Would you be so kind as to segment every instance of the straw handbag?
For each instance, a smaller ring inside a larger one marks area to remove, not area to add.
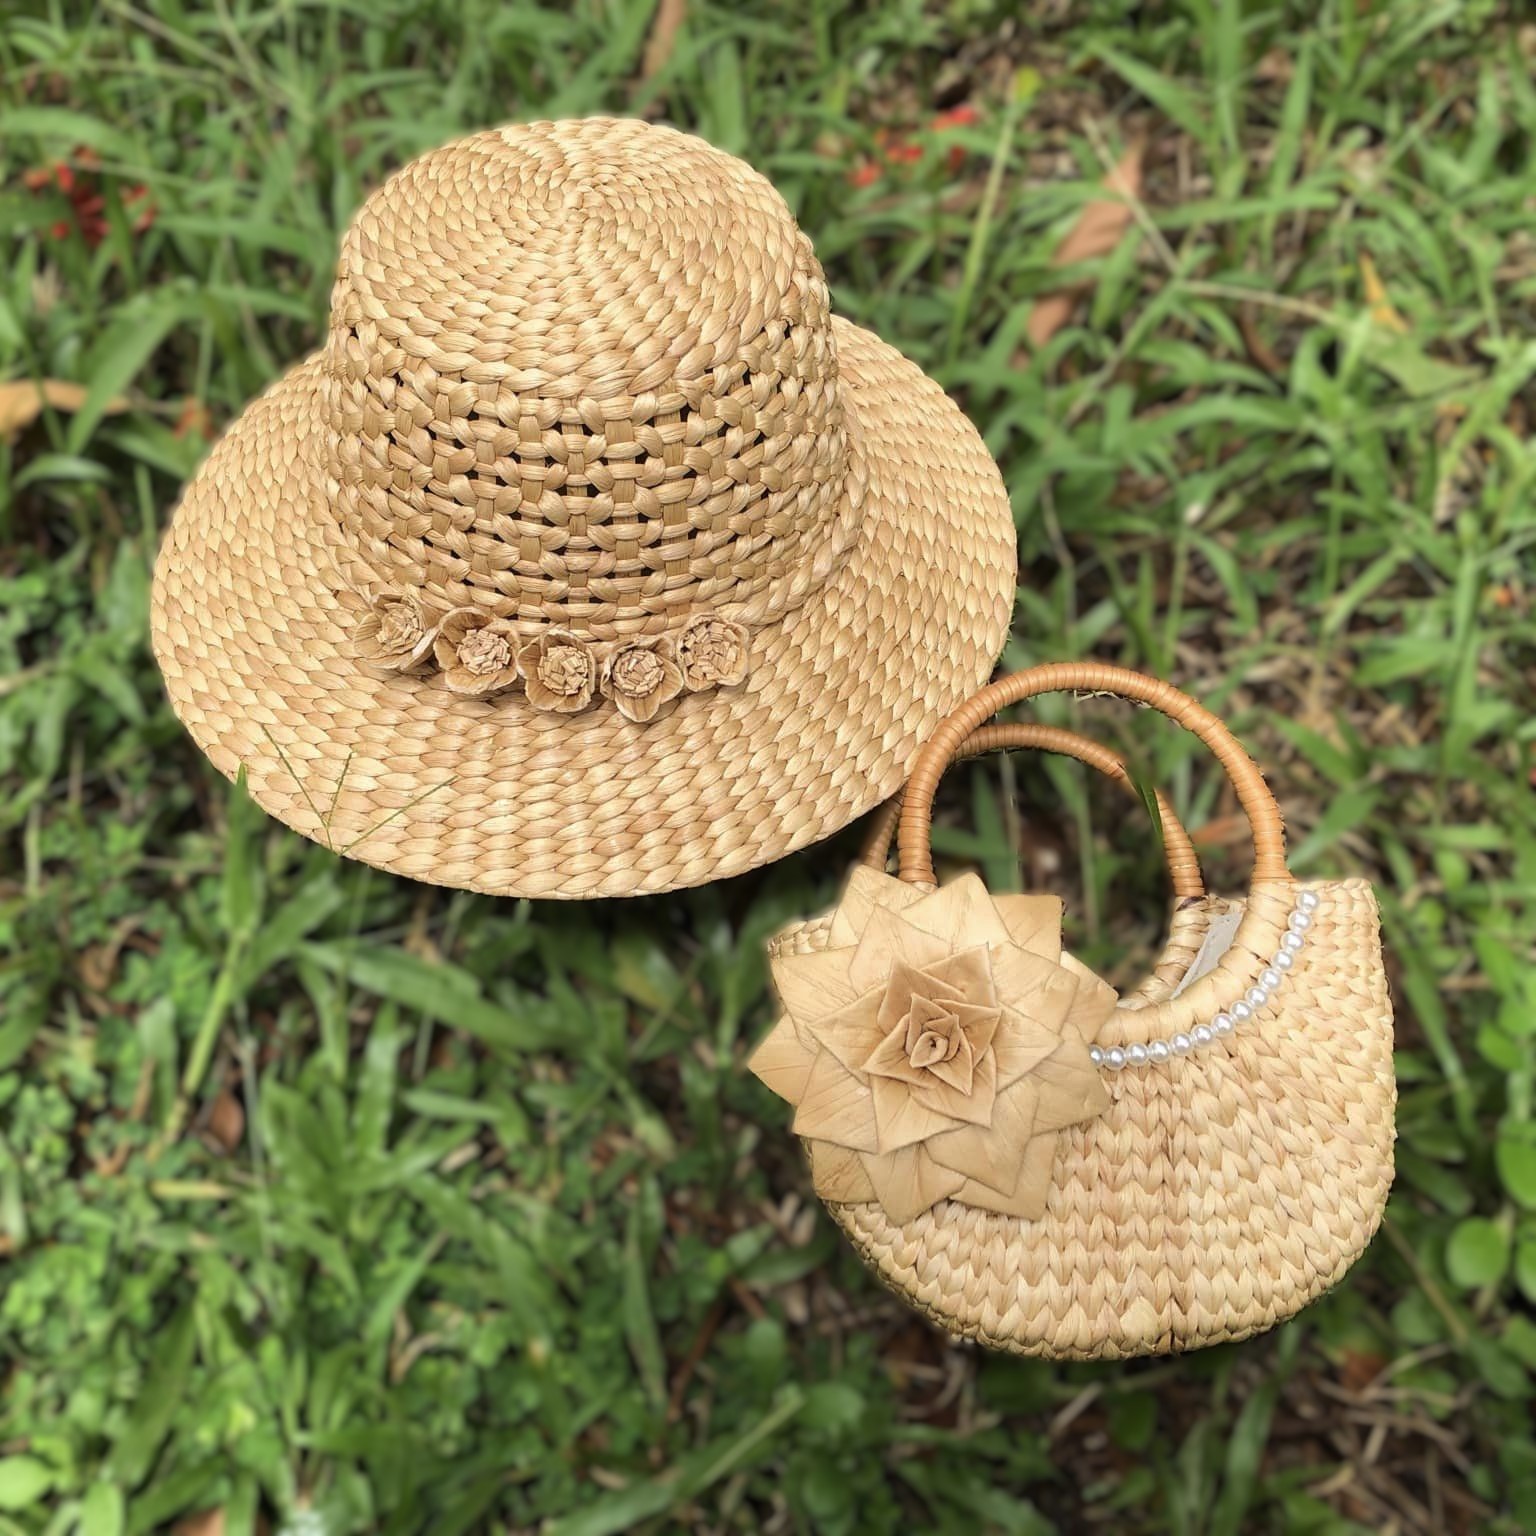
[[[1374,1235],[1392,1179],[1394,1096],[1391,1017],[1373,892],[1361,879],[1296,883],[1286,866],[1281,815],[1258,769],[1217,717],[1168,684],[1101,663],[1033,667],[987,687],[948,718],[915,760],[899,819],[899,875],[860,865],[831,913],[779,936],[769,956],[784,1015],[752,1058],[753,1071],[793,1105],[818,1195],[875,1272],[945,1330],[999,1349],[1065,1358],[1121,1358],[1241,1339],[1289,1317],[1337,1281]],[[928,840],[934,787],[952,756],[1014,740],[970,735],[998,710],[1043,692],[1104,691],[1155,707],[1199,736],[1223,765],[1253,830],[1256,864],[1245,900],[1205,896],[1181,827],[1163,811],[1180,903],[1164,958],[1144,985],[1122,997],[1061,948],[1061,903],[1051,896],[992,896],[974,874],[936,888]]]

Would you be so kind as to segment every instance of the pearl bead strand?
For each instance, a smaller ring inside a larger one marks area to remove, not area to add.
[[[1164,1039],[1122,1047],[1091,1047],[1089,1055],[1095,1065],[1109,1071],[1167,1063],[1171,1059],[1191,1056],[1228,1037],[1270,1001],[1296,963],[1320,902],[1316,893],[1310,890],[1299,892],[1277,952],[1243,996],[1208,1020]]]

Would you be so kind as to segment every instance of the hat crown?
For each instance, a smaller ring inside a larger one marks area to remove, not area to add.
[[[853,506],[826,283],[812,249],[774,188],[747,165],[689,135],[636,121],[594,119],[503,128],[458,141],[408,164],[367,200],[343,238],[324,362],[335,514],[332,545],[345,583],[374,593],[407,589],[438,612],[474,605],[530,632],[556,625],[602,637],[663,630],[705,609],[750,623],[770,622],[819,586],[852,538]]]

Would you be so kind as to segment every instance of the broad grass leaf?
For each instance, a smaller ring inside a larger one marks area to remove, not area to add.
[[[1157,846],[1161,849],[1165,848],[1166,842],[1162,812],[1158,799],[1158,787],[1135,763],[1128,763],[1126,771],[1136,797],[1147,812]]]
[[[673,966],[663,946],[653,935],[640,931],[618,934],[610,948],[612,967],[611,983],[618,992],[648,1011],[659,1013],[673,1011],[681,1000],[687,980]]]
[[[1190,92],[1171,76],[1118,49],[1103,45],[1094,45],[1088,51],[1155,106],[1168,118],[1199,142],[1205,142],[1210,128],[1203,110]]]
[[[5,1071],[29,1049],[45,1021],[46,1015],[43,1010],[20,1006],[16,995],[12,994],[6,999],[9,1016],[0,1020],[0,1072]]]
[[[1241,1536],[1251,1528],[1249,1514],[1269,1437],[1271,1423],[1281,1384],[1272,1378],[1250,1396],[1240,1410],[1227,1443],[1223,1486],[1208,1528],[1209,1536]]]
[[[1446,1251],[1446,1267],[1450,1278],[1457,1285],[1467,1289],[1480,1288],[1494,1283],[1502,1277],[1509,1263],[1510,1247],[1508,1235],[1500,1225],[1488,1218],[1474,1217],[1461,1221],[1452,1233]]]
[[[1381,910],[1384,936],[1401,964],[1397,983],[1428,1039],[1450,1094],[1457,1122],[1469,1143],[1479,1136],[1473,1092],[1453,1036],[1449,1012],[1440,990],[1440,977],[1414,938],[1409,915],[1390,893],[1382,893]]]
[[[463,1536],[472,1530],[483,1531],[489,1527],[479,1522],[504,1491],[507,1478],[506,1470],[498,1469],[470,1480],[469,1485],[440,1512],[432,1517],[432,1536]]]
[[[1536,1124],[1527,1122],[1508,1126],[1500,1133],[1495,1149],[1495,1162],[1504,1187],[1518,1204],[1528,1210],[1536,1209]]]
[[[403,1033],[395,1027],[396,1008],[390,1004],[381,1010],[370,1031],[364,1052],[359,1084],[352,1111],[351,1137],[353,1153],[361,1160],[378,1157],[384,1152],[395,1095],[398,1057],[403,1043]]]
[[[1319,732],[1277,712],[1270,717],[1269,725],[1292,743],[1307,761],[1334,785],[1342,789],[1356,786],[1367,770],[1367,766],[1358,755],[1351,755],[1337,747]]]
[[[761,1254],[741,1265],[738,1278],[751,1289],[767,1292],[802,1279],[833,1259],[839,1250],[839,1240],[834,1230],[822,1224],[809,1242],[799,1246],[779,1245],[765,1248]]]
[[[227,827],[224,851],[224,869],[220,901],[220,919],[224,932],[231,941],[246,941],[255,930],[261,912],[263,881],[256,845],[263,816],[249,796],[245,769],[243,764],[227,794]]]
[[[1309,867],[1318,856],[1341,839],[1368,822],[1382,797],[1382,790],[1374,784],[1357,784],[1352,788],[1342,791],[1329,801],[1321,817],[1306,836],[1295,845],[1290,856],[1291,867],[1299,872]]]
[[[494,1275],[501,1298],[527,1338],[541,1335],[564,1310],[557,1292],[558,1279],[513,1232],[455,1188],[421,1174],[406,1182],[405,1188],[439,1227],[450,1235],[470,1245]]]
[[[1519,1362],[1508,1353],[1504,1342],[1482,1334],[1476,1334],[1467,1339],[1465,1352],[1484,1382],[1500,1397],[1510,1401],[1518,1401],[1532,1396],[1532,1385],[1529,1375]]]
[[[1397,1153],[1398,1171],[1404,1182],[1427,1196],[1447,1212],[1456,1216],[1467,1216],[1474,1206],[1475,1198],[1465,1179],[1458,1173],[1422,1155],[1406,1140]],[[1405,1138],[1411,1139],[1410,1133],[1405,1132]]]
[[[80,146],[115,155],[124,151],[122,122],[109,123],[85,113],[60,107],[42,106],[13,107],[0,113],[0,139],[11,141],[22,138],[53,140],[66,153]]]
[[[483,997],[479,983],[467,972],[447,962],[430,963],[405,951],[340,941],[304,944],[299,953],[323,969],[347,979],[352,984],[497,1047],[518,1051],[537,1051],[555,1044],[546,1025],[517,1014]]]
[[[1411,398],[1420,399],[1450,396],[1465,390],[1483,378],[1483,370],[1474,366],[1453,364],[1430,356],[1411,337],[1376,327],[1366,338],[1363,349],[1366,359],[1395,383]]]
[[[213,1504],[222,1488],[223,1469],[206,1459],[178,1467],[163,1477],[156,1479],[131,1500],[127,1513],[126,1536],[158,1536],[175,1518],[208,1508]]]
[[[55,1472],[47,1464],[35,1457],[26,1454],[0,1458],[0,1510],[24,1513],[37,1509],[43,1497],[55,1482]]]
[[[1058,1527],[1046,1518],[1033,1503],[996,1484],[980,1472],[957,1477],[941,1454],[933,1459],[905,1459],[894,1464],[896,1473],[928,1506],[953,1512],[953,1522],[937,1528],[949,1532],[984,1532],[998,1536],[1063,1536]],[[824,1506],[829,1529],[860,1529],[849,1522],[856,1514],[856,1502],[837,1463],[826,1457],[812,1464],[820,1479],[813,1508]],[[1153,1492],[1151,1485],[1139,1486],[1134,1470],[1116,1489],[1116,1497],[1136,1505],[1146,1504]]]
[[[1527,1302],[1536,1305],[1536,1234],[1522,1239],[1516,1251],[1514,1269],[1516,1284]]]
[[[106,1481],[93,1482],[82,1501],[77,1536],[122,1536],[125,1528],[125,1503],[122,1491],[116,1484]]]
[[[345,896],[333,878],[327,875],[308,878],[262,922],[242,960],[238,983],[240,990],[247,990],[275,966],[294,957],[310,934],[328,920],[342,906]]]
[[[107,648],[112,642],[112,636],[94,636],[71,657],[68,666],[72,674],[107,699],[128,725],[142,725],[147,717],[144,701],[137,686],[124,669],[108,655]]]
[[[77,408],[65,439],[68,452],[79,454],[112,403],[134,379],[171,331],[199,313],[202,302],[197,294],[183,287],[163,289],[143,302],[124,306],[119,317],[90,352],[84,369],[89,379],[86,397]]]
[[[636,1529],[644,1522],[668,1510],[682,1500],[673,1481],[666,1481],[664,1476],[655,1480],[638,1482],[609,1493],[580,1511],[562,1516],[545,1526],[543,1536],[617,1536]]]
[[[77,453],[49,453],[33,456],[15,477],[11,487],[17,491],[40,484],[110,484],[112,479],[111,471],[104,465]]]
[[[801,1412],[806,1397],[799,1387],[784,1388],[773,1408],[742,1433],[717,1439],[650,1481],[636,1483],[601,1498],[584,1509],[556,1519],[545,1526],[541,1536],[617,1536],[700,1495],[772,1442],[782,1429]]]
[[[312,1220],[298,1210],[280,1210],[272,1219],[272,1236],[287,1248],[308,1254],[322,1271],[332,1278],[348,1299],[355,1300],[361,1296],[361,1285],[347,1245],[337,1236],[335,1213],[326,1212],[320,1220]]]
[[[180,1041],[177,1031],[177,1011],[175,999],[163,995],[154,999],[138,1013],[136,1025],[141,1050],[146,1058],[154,1063],[155,1080],[159,1098],[166,1106],[174,1099],[176,1081],[179,1074]]]
[[[666,1403],[666,1362],[649,1295],[646,1252],[642,1237],[642,1209],[638,1201],[631,1205],[627,1214],[622,1260],[622,1294],[621,1307],[625,1335],[646,1395],[654,1408],[661,1409]]]
[[[367,1298],[369,1307],[362,1331],[364,1342],[371,1346],[382,1346],[388,1343],[396,1317],[436,1260],[438,1249],[434,1242],[423,1246],[382,1277],[377,1270],[369,1276],[370,1280],[382,1280]]]
[[[195,1349],[195,1307],[184,1303],[167,1324],[154,1338],[148,1371],[125,1430],[112,1452],[110,1464],[117,1481],[126,1488],[135,1489],[145,1480],[166,1437],[186,1391]]]

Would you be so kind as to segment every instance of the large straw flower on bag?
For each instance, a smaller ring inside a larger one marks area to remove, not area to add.
[[[1054,897],[991,897],[978,877],[967,876],[931,894],[872,870],[860,869],[833,915],[828,947],[816,953],[778,955],[771,966],[785,1014],[751,1060],[752,1071],[797,1108],[793,1128],[807,1143],[816,1192],[831,1205],[877,1202],[894,1222],[909,1221],[943,1199],[1034,1220],[1046,1210],[1057,1131],[1102,1113],[1110,1102],[1088,1048],[1117,1001],[1113,989],[1061,952],[1061,903]]]

